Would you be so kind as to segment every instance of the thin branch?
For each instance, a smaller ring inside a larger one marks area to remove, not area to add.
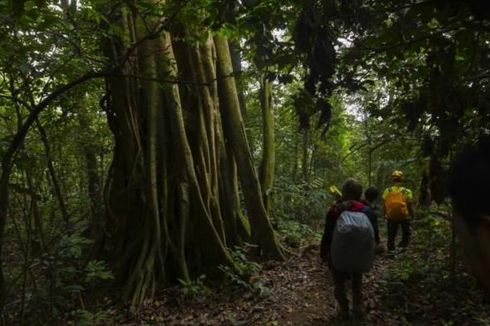
[[[369,144],[368,142],[364,142],[364,143],[354,145],[349,148],[350,149],[349,153],[346,154],[343,158],[343,160],[347,159],[350,156],[356,152]]]
[[[0,94],[0,98],[2,98],[7,99],[11,101],[22,105],[27,108],[32,106],[30,104],[16,97],[8,95]]]
[[[369,152],[372,153],[379,148],[384,145],[396,139],[396,137],[400,134],[396,134],[391,137],[385,138],[375,145],[369,147]],[[365,142],[360,144],[357,148],[353,149],[352,148],[357,146],[351,146],[352,150],[343,157],[343,160],[347,159],[350,156],[362,148],[371,144],[369,142]]]
[[[14,137],[6,151],[2,160],[2,178],[8,175],[12,161],[12,159],[15,153],[24,139],[30,127],[36,120],[39,114],[59,96],[74,87],[84,82],[92,79],[106,76],[107,72],[89,72],[70,82],[59,87],[33,107],[29,115]]]

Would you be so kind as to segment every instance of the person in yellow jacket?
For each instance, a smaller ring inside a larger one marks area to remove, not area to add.
[[[398,247],[404,249],[409,245],[411,233],[410,228],[410,220],[414,218],[414,215],[412,205],[412,190],[402,186],[404,176],[402,171],[394,170],[391,176],[392,185],[383,191],[384,211],[384,216],[387,221],[388,237],[387,248],[388,252],[393,252],[395,249],[395,241],[398,230],[401,226],[402,232],[402,237]]]

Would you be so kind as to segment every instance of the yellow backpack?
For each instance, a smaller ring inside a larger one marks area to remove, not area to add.
[[[386,196],[385,201],[385,208],[388,221],[389,220],[393,220],[397,221],[406,219],[409,215],[409,213],[406,198],[403,189],[395,188],[390,188]]]

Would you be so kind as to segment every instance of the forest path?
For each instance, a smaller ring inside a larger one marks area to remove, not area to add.
[[[135,321],[134,316],[122,324],[138,325],[147,323],[166,325],[316,325],[335,324],[333,318],[336,312],[336,304],[333,294],[333,284],[327,266],[320,260],[318,246],[310,246],[299,255],[291,255],[286,262],[266,264],[258,280],[261,285],[257,285],[258,290],[262,288],[265,295],[252,294],[248,292],[239,294],[215,294],[208,296],[201,300],[195,299],[178,303],[178,294],[169,290],[160,296],[160,301],[150,301],[141,312]],[[377,314],[375,309],[377,305],[376,292],[380,276],[387,267],[386,258],[379,256],[372,271],[364,276],[364,292],[366,307],[369,313],[365,322],[361,323],[348,322],[340,324],[351,325],[373,324],[380,325],[387,324],[383,317]]]
[[[382,316],[376,313],[377,303],[376,290],[379,286],[378,281],[381,275],[388,267],[389,261],[383,256],[377,256],[376,262],[372,270],[364,275],[363,282],[363,293],[365,300],[365,305],[368,313],[366,321],[360,322],[346,322],[342,323],[336,322],[335,317],[337,311],[332,278],[327,266],[320,259],[318,250],[304,251],[302,256],[292,258],[285,268],[290,279],[281,280],[279,283],[286,283],[283,285],[279,284],[279,288],[273,290],[284,293],[279,293],[281,297],[289,298],[290,304],[284,303],[284,307],[277,309],[281,312],[278,321],[278,325],[326,325],[339,324],[343,325],[384,324]],[[349,297],[351,293],[349,288],[350,282],[347,285]]]
[[[116,308],[112,313],[119,314],[118,325],[251,325],[269,326],[284,325],[476,325],[490,325],[490,298],[464,270],[462,263],[452,277],[448,267],[448,248],[441,245],[437,247],[428,245],[415,233],[414,240],[406,255],[391,259],[382,254],[376,256],[374,268],[363,276],[363,293],[366,312],[366,319],[360,322],[336,322],[333,317],[336,313],[336,304],[333,294],[333,283],[327,267],[320,259],[318,245],[312,245],[289,256],[286,262],[265,262],[262,270],[252,281],[253,286],[247,291],[242,288],[231,290],[230,283],[223,283],[223,289],[201,295],[202,285],[191,284],[187,289],[196,293],[191,299],[183,297],[183,287],[174,287],[157,294],[155,299],[147,301],[137,315],[126,312],[125,316],[120,316],[121,310]]]
[[[450,230],[448,223],[446,232],[434,233],[433,223],[447,223],[438,219],[424,219],[413,222],[411,245],[405,253],[389,259],[384,253],[376,255],[373,270],[363,275],[363,294],[366,313],[366,320],[341,322],[335,320],[336,306],[331,275],[325,263],[321,261],[317,238],[303,239],[307,246],[292,251],[284,262],[264,261],[261,269],[250,281],[251,285],[244,283],[238,286],[239,278],[232,282],[224,282],[209,293],[203,293],[203,285],[194,283],[186,286],[168,288],[157,294],[155,299],[147,301],[137,315],[127,313],[119,319],[120,324],[127,325],[225,325],[235,326],[254,325],[267,326],[290,325],[441,325],[490,325],[490,297],[467,271],[461,254],[456,256],[456,263],[452,265],[450,239],[446,236]],[[195,294],[190,298],[185,298],[184,292],[185,288]],[[382,232],[382,245],[385,246],[386,238]],[[242,261],[249,269],[253,263]],[[115,307],[115,313],[121,314],[121,310]]]

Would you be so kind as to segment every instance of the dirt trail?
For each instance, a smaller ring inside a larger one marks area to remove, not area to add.
[[[289,269],[290,284],[289,289],[285,290],[280,288],[274,290],[279,292],[286,291],[285,295],[289,297],[292,302],[292,309],[281,309],[281,317],[279,321],[279,325],[322,325],[336,323],[332,317],[336,314],[336,304],[333,294],[333,283],[328,270],[325,264],[321,262],[318,251],[313,251],[308,254],[300,258],[296,257],[291,260],[291,268],[286,268]],[[378,285],[377,281],[380,275],[386,269],[386,261],[379,256],[372,271],[364,275],[364,294],[368,316],[365,323],[370,323],[383,324],[383,321],[374,313],[377,303],[375,292]]]
[[[186,302],[175,302],[177,294],[170,290],[160,296],[162,300],[149,302],[139,315],[125,320],[124,324],[137,325],[148,323],[166,325],[321,325],[332,324],[332,317],[336,311],[336,304],[333,295],[333,285],[326,265],[320,261],[318,249],[314,247],[304,250],[302,255],[292,256],[286,262],[273,264],[265,267],[260,278],[267,292],[265,296],[253,295],[249,293],[243,293],[238,295],[220,294],[209,296],[202,300],[193,300]],[[385,260],[382,258],[377,260],[373,269],[369,274],[365,275],[365,284],[364,289],[368,312],[372,310],[365,322],[369,324],[384,324],[382,318],[374,313],[377,303],[374,293],[377,287],[377,280],[385,268]]]
[[[371,272],[364,276],[363,291],[367,315],[363,322],[337,322],[332,318],[336,312],[336,305],[333,293],[333,285],[326,265],[320,261],[317,245],[301,251],[302,255],[291,255],[287,262],[265,263],[262,272],[255,279],[255,291],[240,290],[232,291],[229,283],[223,284],[222,291],[218,290],[201,297],[197,296],[192,299],[183,299],[182,288],[167,289],[157,295],[156,299],[148,300],[137,315],[128,313],[121,317],[121,309],[114,308],[114,313],[120,314],[116,324],[131,325],[255,325],[265,326],[286,325],[442,325],[490,325],[490,298],[463,269],[458,270],[455,277],[448,276],[447,262],[447,250],[428,250],[422,243],[409,248],[408,255],[389,259],[384,255],[377,256],[374,267]],[[424,253],[430,253],[429,264],[419,264],[424,261]]]

